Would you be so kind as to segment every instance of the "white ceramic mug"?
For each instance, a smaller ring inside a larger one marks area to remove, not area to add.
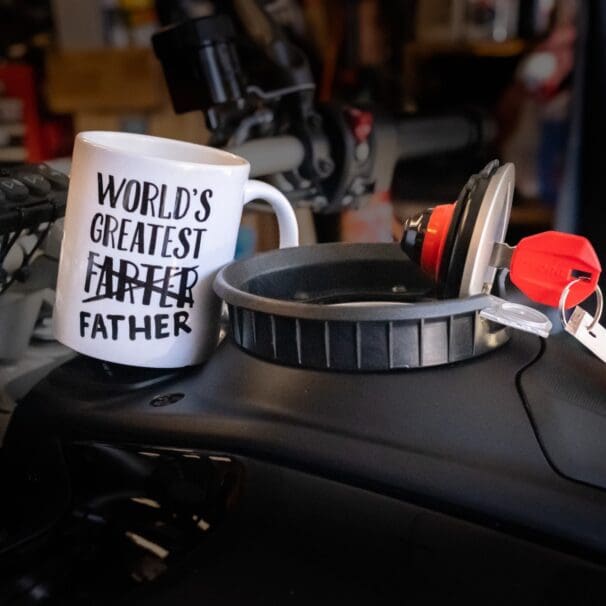
[[[210,356],[217,344],[221,303],[212,290],[213,279],[218,269],[233,259],[243,205],[254,199],[263,199],[270,203],[278,219],[281,247],[297,246],[298,242],[297,222],[291,204],[278,190],[265,183],[248,179],[250,165],[246,160],[224,151],[195,144],[148,136],[114,132],[92,131],[78,134],[75,142],[54,310],[54,331],[58,340],[77,351],[103,360],[130,365],[161,368],[186,366],[202,362]]]

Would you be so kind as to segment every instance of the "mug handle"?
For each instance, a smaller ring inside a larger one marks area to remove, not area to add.
[[[285,196],[276,188],[264,182],[256,180],[248,180],[244,189],[244,199],[243,204],[260,199],[267,201],[271,206],[277,218],[279,230],[279,247],[284,248],[298,246],[299,234],[297,219],[291,204]]]

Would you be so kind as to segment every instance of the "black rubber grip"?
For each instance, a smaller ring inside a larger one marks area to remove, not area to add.
[[[69,180],[66,175],[53,169],[45,164],[33,164],[14,167],[0,167],[0,235],[5,235],[21,231],[25,229],[35,229],[41,224],[53,221],[64,216],[66,203]]]

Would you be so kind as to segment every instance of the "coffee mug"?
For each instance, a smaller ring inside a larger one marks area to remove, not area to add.
[[[252,200],[263,199],[270,203],[278,219],[281,247],[297,246],[298,242],[297,221],[290,203],[277,189],[263,182],[248,179],[250,165],[245,159],[218,149],[151,136],[114,132],[91,131],[78,134],[75,143],[60,260],[53,322],[56,339],[77,351],[102,360],[136,366],[167,368],[197,364],[208,358],[218,343],[220,301],[213,292],[212,283],[218,269],[233,259],[243,205]]]

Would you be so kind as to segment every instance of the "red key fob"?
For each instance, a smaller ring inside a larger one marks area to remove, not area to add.
[[[549,231],[523,238],[514,249],[510,265],[510,279],[527,297],[536,302],[558,308],[561,295],[565,287],[578,278],[582,278],[571,287],[565,303],[566,309],[576,306],[595,291],[601,271],[600,262],[590,242],[582,236],[554,231]]]

